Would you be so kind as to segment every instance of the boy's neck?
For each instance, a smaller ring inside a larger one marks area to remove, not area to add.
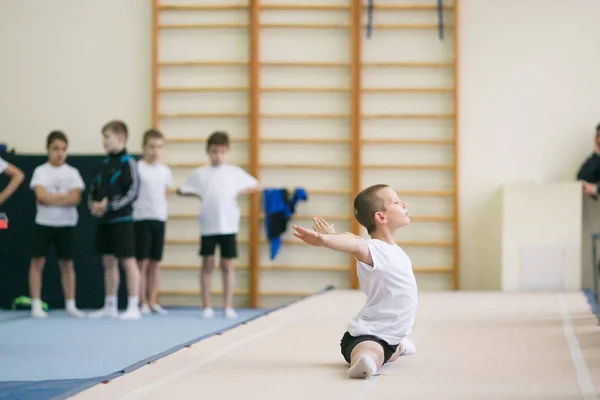
[[[144,157],[143,160],[146,163],[152,165],[156,164],[160,161],[159,160],[158,158],[152,158]]]
[[[112,155],[118,155],[125,152],[126,151],[125,147],[121,147],[123,148],[113,150],[113,151],[108,154]]]
[[[396,242],[393,236],[395,234],[394,233],[387,230],[386,230],[380,229],[382,230],[377,230],[369,235],[372,239],[376,239],[382,241],[391,245],[394,245]]]

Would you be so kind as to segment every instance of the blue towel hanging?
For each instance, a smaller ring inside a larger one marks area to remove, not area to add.
[[[265,215],[265,224],[267,236],[271,246],[270,257],[272,261],[275,258],[281,246],[281,240],[280,236],[287,230],[288,223],[295,211],[296,204],[300,201],[306,201],[308,197],[306,190],[302,188],[296,188],[291,199],[290,194],[287,189],[275,188],[270,189],[264,189],[263,194],[263,199]]]

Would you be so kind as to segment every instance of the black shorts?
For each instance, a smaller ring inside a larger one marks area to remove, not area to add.
[[[32,258],[37,258],[46,257],[50,249],[51,245],[55,246],[58,260],[73,260],[73,241],[74,227],[54,227],[44,226],[36,224],[32,252]]]
[[[95,250],[96,254],[105,255],[112,255],[120,259],[135,257],[135,233],[133,220],[114,223],[98,223],[95,242]]]
[[[384,341],[374,336],[370,335],[363,335],[356,337],[352,336],[346,331],[341,340],[340,347],[341,345],[341,352],[345,360],[350,364],[350,357],[351,353],[355,346],[364,341],[372,341],[376,342],[381,345],[384,351],[384,363],[388,362],[391,357],[397,349],[398,345],[391,345]]]
[[[201,256],[209,256],[214,255],[217,244],[219,245],[220,250],[220,254],[222,258],[237,258],[237,245],[236,234],[226,234],[224,235],[217,235],[201,236],[201,241],[200,252],[199,252]]]
[[[135,222],[135,234],[136,256],[137,260],[147,260],[162,261],[165,233],[165,222],[157,220],[142,220]]]

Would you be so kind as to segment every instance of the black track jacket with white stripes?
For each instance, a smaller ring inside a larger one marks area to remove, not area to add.
[[[139,194],[140,180],[137,166],[137,162],[134,157],[129,154],[125,148],[121,152],[107,155],[103,160],[93,181],[89,186],[88,195],[88,201],[102,201],[105,197],[108,200],[106,212],[99,220],[100,223],[114,223],[119,222],[132,221],[133,208],[133,204]]]

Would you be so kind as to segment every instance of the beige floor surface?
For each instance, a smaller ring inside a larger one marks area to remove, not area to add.
[[[417,322],[414,333],[418,353],[384,366],[377,377],[367,380],[349,380],[346,374],[347,368],[339,352],[339,341],[348,320],[361,307],[364,297],[360,292],[336,291],[310,298],[217,336],[205,340],[106,384],[96,386],[74,397],[78,400],[97,399],[259,399],[263,400],[328,399],[503,399],[552,400],[595,399],[600,387],[600,329],[582,293],[557,294],[553,293],[523,294],[461,292],[421,293]]]

